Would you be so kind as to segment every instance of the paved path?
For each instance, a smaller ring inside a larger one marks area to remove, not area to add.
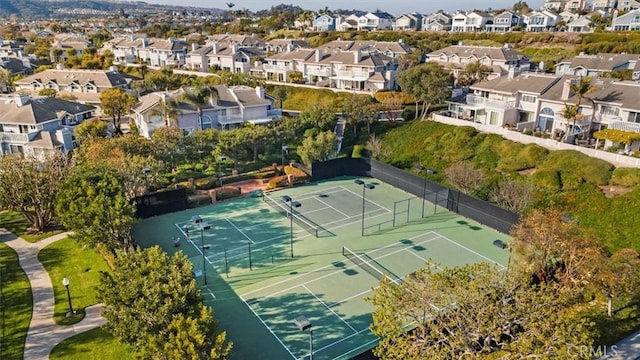
[[[50,237],[36,243],[30,243],[3,229],[0,229],[0,239],[17,252],[20,264],[30,281],[33,299],[33,313],[25,344],[24,359],[34,360],[47,359],[52,349],[60,342],[76,334],[98,327],[105,323],[105,319],[100,316],[102,305],[100,304],[85,308],[85,318],[77,324],[65,326],[58,325],[53,321],[54,309],[54,294],[50,277],[44,267],[39,261],[37,256],[40,250],[53,242],[67,237],[70,233],[64,233]]]

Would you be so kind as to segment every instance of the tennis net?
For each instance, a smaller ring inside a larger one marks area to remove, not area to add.
[[[311,222],[304,219],[300,216],[292,213],[291,215],[294,222],[308,232],[317,237],[319,233],[319,226],[311,223]],[[274,209],[289,218],[290,206],[284,206],[271,198],[265,194],[263,197],[264,202],[265,202]]]
[[[342,248],[343,256],[347,257],[351,261],[357,266],[379,280],[386,278],[388,279],[397,285],[398,281],[393,279],[382,271],[373,266],[371,262],[366,260],[359,255],[347,248],[348,247],[343,246]]]

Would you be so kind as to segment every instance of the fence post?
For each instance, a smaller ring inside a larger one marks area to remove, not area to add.
[[[228,279],[229,272],[228,267],[227,254],[227,250],[228,249],[224,248],[224,253],[225,269],[226,276]]]

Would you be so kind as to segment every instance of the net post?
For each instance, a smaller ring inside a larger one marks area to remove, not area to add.
[[[409,223],[410,221],[410,203],[412,199],[408,199],[407,204],[407,218],[406,222]]]
[[[227,250],[228,249],[224,248],[224,253],[225,269],[226,276],[228,279],[229,272],[228,267],[227,254]]]
[[[251,247],[251,243],[248,244],[249,254],[249,262],[250,272],[252,269],[252,264]]]
[[[434,205],[434,215],[438,214],[437,213],[438,196],[438,192],[436,190],[435,194]]]
[[[343,247],[342,245],[342,255],[345,256],[346,256],[345,249],[344,245]]]
[[[393,219],[393,223],[392,227],[395,228],[396,220],[396,212],[397,202],[394,202]]]

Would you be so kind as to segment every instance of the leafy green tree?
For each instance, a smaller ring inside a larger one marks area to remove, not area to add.
[[[74,232],[74,238],[81,243],[100,248],[102,246],[109,250],[114,251],[119,248],[129,251],[133,248],[131,229],[135,223],[135,207],[124,194],[123,179],[116,171],[107,167],[93,166],[81,166],[75,168],[71,175],[61,184],[56,206],[56,213],[64,226]]]
[[[610,257],[603,260],[596,276],[596,286],[605,294],[607,301],[607,312],[609,316],[613,316],[613,302],[614,298],[624,296],[629,296],[637,294],[637,290],[640,285],[640,254],[634,249],[625,248],[619,250]]]
[[[179,127],[177,116],[181,113],[178,107],[178,103],[174,100],[170,99],[162,99],[157,106],[152,109],[149,114],[151,116],[160,116],[164,121],[166,127]]]
[[[579,105],[570,105],[565,103],[563,110],[559,114],[564,117],[566,121],[565,128],[565,139],[570,135],[575,134],[576,128],[576,122],[585,116],[579,112]],[[569,129],[570,124],[573,126],[573,130],[570,134]]]
[[[592,110],[592,115],[589,119],[590,127],[594,117],[596,109],[596,105],[594,100],[591,96],[593,93],[599,90],[599,87],[595,86],[592,82],[592,77],[582,77],[581,75],[577,82],[571,82],[570,86],[570,90],[575,93],[578,97],[578,101],[576,105],[575,105],[578,111],[582,103],[586,101],[590,103]],[[588,134],[584,133],[583,135],[585,136]]]
[[[112,117],[115,130],[117,134],[122,134],[121,125],[121,119],[123,115],[128,114],[132,106],[136,104],[136,98],[129,94],[122,88],[114,87],[116,88],[110,88],[103,91],[100,96],[101,108],[106,116]]]
[[[435,62],[429,62],[427,63],[413,67],[399,74],[397,79],[402,91],[412,95],[416,100],[416,118],[425,119],[432,104],[440,104],[447,100],[451,95],[452,76],[448,72]],[[419,109],[419,103],[423,103],[420,111]]]
[[[342,113],[347,125],[352,127],[354,137],[357,136],[357,129],[360,124],[364,122],[365,116],[365,112],[369,110],[372,98],[367,95],[360,95],[352,94],[345,100]]]
[[[571,349],[577,344],[589,346],[592,340],[592,328],[590,323],[566,310],[567,302],[553,285],[529,286],[527,278],[513,273],[504,273],[486,263],[478,263],[460,267],[440,269],[433,263],[407,277],[404,282],[397,284],[384,278],[370,300],[374,306],[372,332],[380,338],[378,346],[374,349],[374,355],[387,359],[483,359],[488,357],[506,359],[535,358],[571,359]]]
[[[202,124],[202,110],[207,103],[213,98],[214,103],[218,96],[217,91],[214,87],[197,86],[192,89],[183,93],[180,97],[180,100],[192,105],[195,109],[197,115],[198,123],[198,127],[201,131],[203,129]]]
[[[11,92],[12,88],[12,80],[11,71],[8,70],[4,68],[0,68],[0,92],[5,92],[5,90],[9,90],[6,92]]]
[[[60,183],[64,181],[70,173],[72,166],[70,158],[60,152],[53,151],[44,153],[38,157],[19,154],[8,154],[0,157],[0,203],[2,207],[18,211],[24,215],[31,225],[31,232],[40,232],[53,223],[55,212],[55,200],[58,194]]]
[[[75,128],[74,132],[77,142],[81,144],[85,144],[94,140],[102,138],[103,139],[107,137],[108,131],[108,127],[106,123],[97,118],[93,118],[83,122]]]
[[[320,132],[316,137],[308,137],[304,139],[302,145],[297,147],[297,152],[304,164],[310,166],[313,162],[329,160],[335,156],[337,149],[338,140],[336,134],[331,131]]]
[[[108,320],[104,328],[123,343],[133,346],[146,359],[224,359],[229,355],[232,344],[226,341],[226,332],[218,332],[218,324],[213,315],[213,311],[203,304],[201,293],[193,276],[193,267],[184,254],[180,252],[170,257],[157,246],[151,248],[116,257],[112,275],[104,272],[100,274],[99,298],[105,305],[103,316]]]
[[[311,124],[309,125],[316,128],[320,131],[324,131],[333,130],[337,124],[337,120],[335,115],[335,111],[330,107],[325,105],[313,105],[306,110],[300,114],[299,121],[306,124]]]
[[[458,77],[457,81],[457,85],[461,87],[468,87],[478,82],[485,81],[491,73],[492,71],[491,67],[483,64],[479,61],[473,61],[475,62],[468,63]]]
[[[38,94],[39,96],[50,97],[55,97],[57,94],[57,90],[51,88],[47,88],[39,91]]]

